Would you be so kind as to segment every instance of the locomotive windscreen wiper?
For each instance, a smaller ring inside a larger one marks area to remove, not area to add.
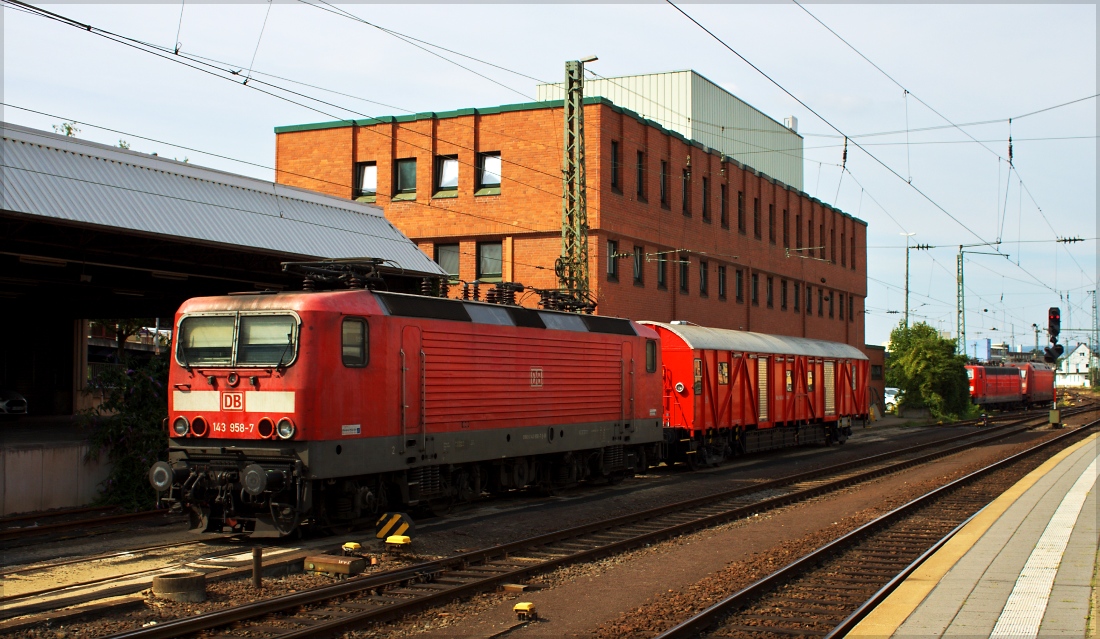
[[[287,334],[287,343],[282,354],[281,355],[275,369],[281,373],[285,371],[284,359],[291,346],[293,345],[293,330]]]

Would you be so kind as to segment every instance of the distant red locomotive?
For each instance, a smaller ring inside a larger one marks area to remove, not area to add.
[[[177,314],[169,407],[169,461],[155,463],[148,476],[167,501],[187,508],[195,529],[286,536],[302,524],[336,528],[371,518],[385,508],[474,499],[482,493],[534,486],[549,488],[600,477],[611,480],[660,462],[712,463],[731,455],[798,443],[845,441],[853,418],[867,416],[867,360],[857,349],[828,342],[525,308],[520,306],[361,290],[245,294],[188,300]]]
[[[994,408],[1011,408],[1039,404],[1052,401],[1054,397],[1054,370],[1046,364],[1030,362],[1008,366],[990,366],[970,365],[966,366],[970,395],[974,404]]]

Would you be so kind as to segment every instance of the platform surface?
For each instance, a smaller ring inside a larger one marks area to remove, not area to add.
[[[1096,433],[1056,455],[1016,484],[978,514],[846,636],[851,637],[914,639],[994,637],[1006,639],[1095,636],[1095,629],[1089,627],[1094,600],[1093,586],[1098,564],[1098,539],[1097,466],[1100,444]]]

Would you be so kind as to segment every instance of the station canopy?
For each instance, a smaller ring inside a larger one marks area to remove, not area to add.
[[[295,288],[302,279],[281,272],[280,262],[370,257],[385,260],[383,269],[396,280],[446,274],[383,216],[378,207],[169,159],[0,122],[1,139],[0,238],[0,299],[26,301],[26,309],[78,317],[168,316],[186,298],[260,288]]]

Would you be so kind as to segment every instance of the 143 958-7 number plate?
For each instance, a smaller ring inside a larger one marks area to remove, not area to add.
[[[253,433],[255,429],[254,424],[239,422],[212,422],[211,426],[214,433],[225,433],[248,434]]]

